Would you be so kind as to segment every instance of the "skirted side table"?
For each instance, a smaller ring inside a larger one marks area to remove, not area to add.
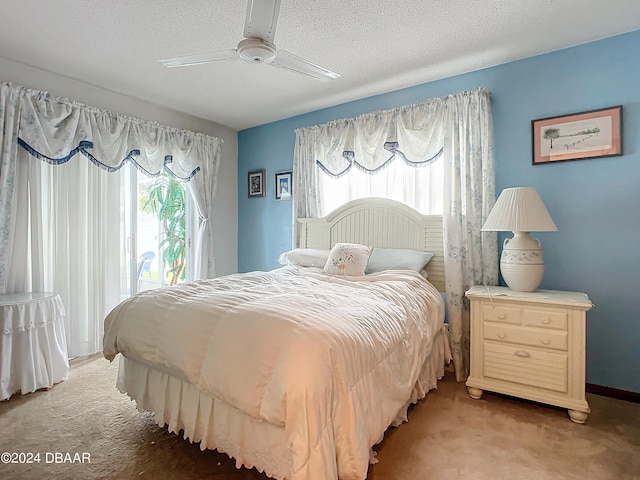
[[[65,310],[59,295],[54,293],[38,292],[0,294],[0,332],[2,336],[0,343],[0,400],[6,400],[19,390],[22,394],[33,392],[42,388],[48,388],[67,378],[69,367],[64,324]]]

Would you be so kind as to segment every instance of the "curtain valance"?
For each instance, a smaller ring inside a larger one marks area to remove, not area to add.
[[[217,150],[222,140],[218,138],[165,126],[157,123],[125,116],[50,95],[49,93],[3,83],[2,89],[14,89],[17,93],[16,99],[20,113],[18,144],[34,156],[51,164],[64,164],[77,154],[81,154],[97,166],[111,172],[117,171],[129,160],[139,169],[152,177],[164,170],[187,182],[200,170],[209,157],[211,152]]]
[[[297,135],[313,138],[314,146],[315,165],[328,175],[335,178],[345,175],[354,167],[364,172],[372,174],[382,170],[394,161],[403,161],[408,165],[415,167],[428,165],[443,153],[444,131],[442,119],[446,108],[446,99],[434,99],[383,111],[372,112],[348,119],[342,119],[323,124],[296,130]]]

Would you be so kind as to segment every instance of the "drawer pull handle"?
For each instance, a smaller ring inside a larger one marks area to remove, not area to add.
[[[545,317],[542,322],[544,324],[548,324],[550,323],[550,319],[546,317]]]
[[[506,318],[506,314],[502,313],[501,313],[497,315],[498,319],[501,319],[502,320]]]
[[[503,339],[505,338],[505,334],[504,333],[500,333],[499,335],[498,333],[498,338]]]
[[[515,350],[515,355],[521,357],[530,357],[530,353],[526,351],[522,350],[517,350],[516,352]]]
[[[549,340],[548,338],[545,338],[541,340],[542,344],[547,345],[548,345],[550,341]]]

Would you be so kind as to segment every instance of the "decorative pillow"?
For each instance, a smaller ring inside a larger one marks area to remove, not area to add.
[[[426,265],[434,255],[435,253],[408,249],[377,248],[376,246],[373,250],[369,258],[365,273],[368,274],[378,272],[385,270],[412,270],[418,272],[424,269]]]
[[[313,267],[324,268],[330,253],[330,250],[298,248],[280,254],[278,261],[281,265],[289,265],[307,267]]]
[[[332,249],[328,258],[324,266],[324,272],[328,274],[350,276],[363,276],[371,251],[369,247],[363,245],[347,243],[337,243]]]

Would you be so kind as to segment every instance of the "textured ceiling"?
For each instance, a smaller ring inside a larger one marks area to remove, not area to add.
[[[114,91],[160,104],[237,129],[246,128],[348,101],[587,42],[640,28],[640,0],[407,0],[380,1],[362,0],[282,0],[275,40],[276,46],[342,74],[341,78],[325,83],[265,65],[252,65],[239,61],[222,61],[209,64],[169,69],[158,63],[162,58],[234,48],[242,38],[246,8],[245,0],[0,0],[0,56]]]

